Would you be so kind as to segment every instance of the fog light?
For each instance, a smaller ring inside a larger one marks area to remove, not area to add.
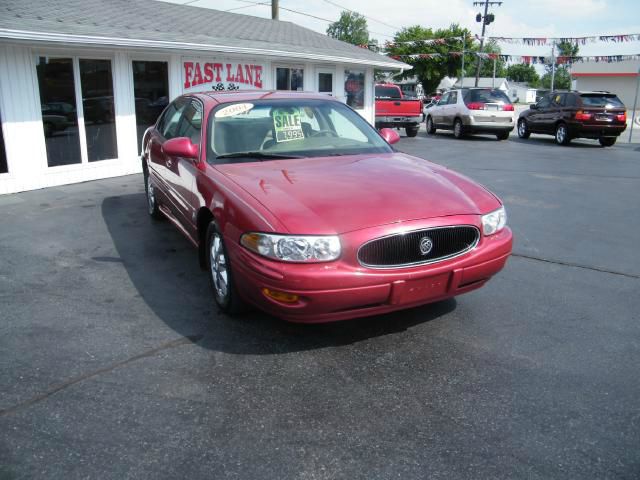
[[[264,295],[277,301],[284,303],[296,303],[299,299],[298,295],[280,291],[274,290],[267,288],[263,288],[262,291]]]

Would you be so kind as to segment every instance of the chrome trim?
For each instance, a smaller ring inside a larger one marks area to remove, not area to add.
[[[436,263],[458,257],[463,255],[474,249],[478,244],[482,235],[480,230],[477,226],[469,224],[456,225],[438,226],[418,229],[386,235],[372,239],[362,244],[358,249],[356,253],[356,257],[359,264],[364,267],[373,269],[382,270],[411,267]],[[401,264],[380,266],[367,264],[360,261],[359,255],[361,249],[370,243],[387,238],[418,232],[426,232],[432,230],[450,228],[458,228],[461,227],[471,227],[475,229],[477,234],[475,242],[466,249],[454,254],[424,261]]]

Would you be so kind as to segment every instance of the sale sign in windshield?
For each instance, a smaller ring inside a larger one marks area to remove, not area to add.
[[[256,89],[263,89],[264,65],[240,61],[210,61],[198,59],[184,59],[183,64],[183,93],[212,90],[218,91]]]

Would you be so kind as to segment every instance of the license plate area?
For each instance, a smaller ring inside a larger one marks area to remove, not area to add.
[[[486,104],[486,110],[490,110],[495,111],[499,110],[499,109],[498,105],[494,104]]]
[[[398,304],[408,304],[427,300],[445,295],[448,289],[451,272],[446,273],[430,277],[413,280],[394,282],[391,303]]]
[[[614,119],[613,118],[605,114],[596,114],[594,118],[595,118],[596,121],[605,122],[610,122]]]

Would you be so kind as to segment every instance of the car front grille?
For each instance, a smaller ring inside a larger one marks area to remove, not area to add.
[[[391,268],[433,263],[458,256],[474,248],[478,242],[481,235],[477,227],[469,225],[457,226],[438,227],[396,234],[372,240],[362,245],[358,251],[358,260],[363,266],[375,268]],[[431,246],[429,252],[425,252]]]

